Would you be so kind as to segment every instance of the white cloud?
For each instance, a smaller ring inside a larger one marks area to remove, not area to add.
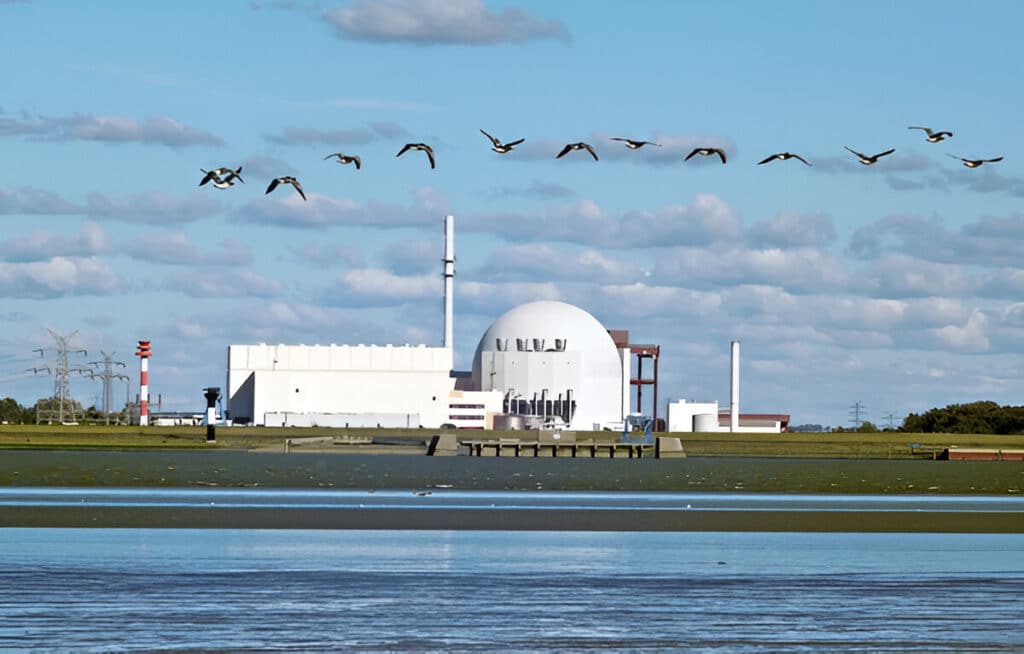
[[[66,257],[55,257],[49,260],[20,263],[0,262],[0,297],[15,298],[51,298],[69,295],[106,295],[118,292],[123,285],[115,273],[104,263],[93,257],[80,258]]]
[[[562,22],[535,17],[518,8],[506,7],[500,14],[492,10],[479,0],[356,0],[348,6],[326,12],[324,18],[342,38],[374,42],[404,42],[419,45],[457,44],[462,45],[490,45],[504,43],[520,43],[541,39],[553,39],[569,42],[569,33]]]
[[[0,114],[0,135],[26,136],[32,138],[60,141],[75,141],[80,140],[113,143],[139,143],[149,145],[162,145],[173,148],[185,147],[195,145],[224,145],[223,140],[209,132],[185,125],[172,118],[164,116],[153,117],[141,121],[130,117],[107,115],[77,114],[61,117],[34,116],[26,114],[18,118]]]
[[[986,333],[988,326],[988,317],[982,312],[975,309],[963,326],[957,325],[948,325],[930,331],[939,343],[957,351],[978,352],[987,351],[991,345]]]
[[[428,187],[418,189],[412,192],[413,200],[412,205],[402,206],[373,200],[363,203],[348,198],[335,198],[312,191],[304,187],[308,201],[304,201],[289,188],[282,189],[285,193],[283,198],[262,198],[250,202],[236,210],[230,219],[236,223],[262,224],[304,229],[321,229],[339,225],[370,226],[380,228],[421,227],[437,220],[437,216],[450,212],[446,196]]]

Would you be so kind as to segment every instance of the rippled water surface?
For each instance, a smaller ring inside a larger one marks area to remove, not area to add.
[[[989,651],[1024,650],[1024,536],[989,534],[702,533],[444,531],[101,529],[36,529],[0,529],[0,650],[9,651],[480,651]]]

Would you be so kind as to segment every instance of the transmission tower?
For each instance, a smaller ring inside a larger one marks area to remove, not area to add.
[[[68,335],[61,335],[51,328],[47,328],[56,343],[54,363],[50,366],[38,367],[30,369],[37,374],[41,370],[45,370],[50,374],[54,374],[54,394],[49,402],[40,402],[37,406],[37,423],[47,422],[51,423],[56,419],[60,425],[66,422],[77,422],[79,417],[77,408],[73,400],[70,396],[69,383],[70,374],[88,374],[93,372],[89,369],[76,366],[72,367],[69,362],[69,354],[76,354],[87,355],[87,351],[83,349],[72,349],[71,344],[72,339],[78,334],[77,330]],[[44,356],[44,348],[32,350]]]
[[[894,422],[898,415],[894,412],[890,412],[883,417],[887,420],[889,430],[895,430]]]
[[[104,358],[100,361],[93,361],[88,364],[92,366],[103,366],[102,372],[92,372],[88,373],[89,379],[101,379],[103,383],[103,408],[105,419],[105,424],[109,424],[110,415],[112,408],[112,382],[117,379],[126,381],[129,379],[126,375],[113,372],[116,367],[124,368],[126,364],[124,362],[113,360],[113,353],[108,353],[101,351],[100,353]]]
[[[866,414],[866,407],[860,401],[856,401],[851,407],[849,411],[852,417],[851,421],[855,430],[860,428],[863,422],[862,414]]]

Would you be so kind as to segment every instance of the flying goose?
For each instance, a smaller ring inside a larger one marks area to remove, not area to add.
[[[696,155],[708,156],[716,154],[720,157],[722,164],[725,164],[727,160],[725,151],[720,148],[716,148],[700,147],[702,148],[697,148],[692,151],[685,157],[684,161],[687,161]]]
[[[305,201],[307,200],[306,196],[298,180],[292,176],[286,176],[273,179],[266,190],[265,194],[269,194],[280,184],[291,184],[294,188],[303,199]]]
[[[1003,160],[1002,156],[990,159],[967,159],[955,155],[949,154],[947,156],[957,159],[963,162],[963,165],[969,168],[975,168],[979,167],[985,163],[995,163]]]
[[[323,158],[325,160],[336,157],[339,164],[349,164],[354,163],[357,170],[361,168],[361,161],[359,156],[353,155],[347,155],[339,152],[337,153],[330,154]]]
[[[587,150],[596,162],[599,158],[592,146],[584,142],[568,143],[556,157],[556,159],[562,157],[571,151],[576,150]]]
[[[758,165],[765,164],[775,160],[783,160],[796,159],[809,166],[812,165],[799,155],[787,152],[779,153],[773,154],[758,162]]]
[[[433,151],[431,147],[423,143],[407,143],[396,155],[396,157],[400,156],[410,150],[417,150],[424,151],[427,155],[432,169],[435,169],[435,160]]]
[[[926,135],[926,140],[931,143],[939,142],[948,137],[952,137],[953,133],[949,131],[944,131],[934,132],[930,127],[922,127],[912,126],[907,129],[919,129],[925,131]]]
[[[504,154],[510,152],[516,146],[524,142],[523,138],[507,143],[503,143],[499,140],[482,129],[479,130],[492,142],[492,150],[497,153]]]
[[[199,168],[205,174],[198,186],[202,186],[212,181],[215,187],[221,189],[227,188],[233,185],[233,180],[237,178],[240,182],[244,183],[244,179],[241,178],[240,174],[242,167],[241,165],[236,169],[221,167],[209,171]]]
[[[637,140],[619,137],[610,137],[610,140],[623,142],[628,149],[636,150],[646,145],[651,145],[657,147],[663,147],[659,144],[654,142],[642,140]]]
[[[886,156],[894,152],[895,148],[870,156],[868,156],[853,150],[846,146],[844,146],[845,149],[857,156],[860,161],[863,165],[871,165],[877,162],[880,157]]]

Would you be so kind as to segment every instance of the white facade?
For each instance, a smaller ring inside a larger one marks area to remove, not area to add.
[[[591,315],[582,309],[562,302],[543,301],[519,305],[498,318],[483,335],[474,355],[471,387],[484,391],[499,391],[504,399],[530,404],[532,416],[559,412],[553,410],[557,403],[575,403],[568,426],[573,429],[590,430],[624,420],[623,407],[628,405],[628,371],[624,373],[620,354],[607,330]]]
[[[233,421],[245,420],[260,425],[268,424],[266,418],[302,414],[310,416],[322,415],[320,425],[338,421],[326,417],[333,414],[349,414],[348,425],[355,426],[356,416],[365,416],[371,426],[383,422],[436,428],[448,421],[450,392],[454,389],[454,380],[451,376],[452,354],[450,348],[418,346],[314,345],[233,345],[228,347],[228,410]]]
[[[667,428],[669,432],[714,432],[719,431],[719,407],[718,402],[688,402],[684,400],[679,400],[668,404]]]

